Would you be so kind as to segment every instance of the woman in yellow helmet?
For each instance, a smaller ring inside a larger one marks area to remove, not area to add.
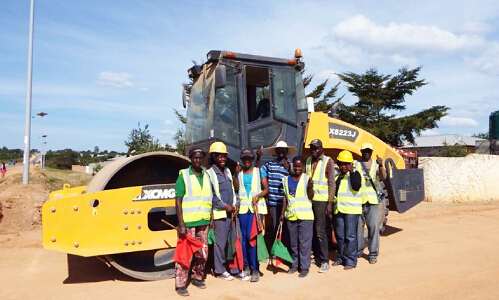
[[[357,237],[356,233],[359,216],[362,212],[362,200],[359,191],[361,187],[361,174],[357,171],[353,171],[353,157],[351,152],[345,150],[340,152],[337,158],[337,162],[340,172],[336,177],[336,197],[334,201],[334,227],[338,248],[338,258],[333,262],[333,266],[343,265],[345,270],[349,270],[356,267],[357,261]]]
[[[229,169],[225,166],[227,161],[227,149],[224,143],[220,142],[214,142],[210,147],[209,152],[210,154],[208,162],[213,166],[206,171],[210,175],[213,191],[213,196],[212,205],[213,209],[214,229],[216,243],[214,246],[214,273],[217,278],[231,281],[235,278],[246,281],[250,278],[237,269],[231,269],[229,274],[226,269],[225,265],[226,259],[226,255],[225,248],[227,243],[229,230],[231,225],[233,215],[237,215],[240,203],[239,196],[235,193],[232,180],[232,175]]]

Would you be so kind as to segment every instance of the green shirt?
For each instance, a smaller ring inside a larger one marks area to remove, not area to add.
[[[181,173],[180,173],[176,181],[175,186],[175,196],[183,198],[186,194],[186,188],[184,179]],[[185,223],[186,228],[187,227],[194,227],[204,225],[209,225],[210,221],[202,219],[202,220],[194,222],[189,222]],[[195,173],[192,170],[191,166],[190,165],[188,169],[189,171],[189,176],[193,174],[194,174],[198,181],[202,189],[203,185],[203,179],[204,173],[205,173],[203,169],[201,169],[201,174],[202,176],[200,177]]]

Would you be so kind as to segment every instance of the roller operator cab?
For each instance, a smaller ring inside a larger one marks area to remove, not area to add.
[[[335,159],[339,152],[346,149],[353,153],[355,159],[361,159],[360,147],[363,142],[370,142],[374,147],[373,157],[379,156],[383,158],[390,177],[384,182],[384,188],[389,200],[385,206],[402,213],[424,200],[423,170],[419,169],[408,170],[402,157],[391,147],[373,135],[362,129],[322,113],[308,110],[302,77],[304,66],[300,49],[296,51],[293,59],[276,58],[222,51],[210,51],[207,55],[207,62],[202,65],[195,65],[187,71],[193,83],[189,95],[184,90],[183,103],[187,110],[186,139],[188,149],[198,145],[208,152],[209,146],[215,141],[222,141],[228,146],[228,165],[231,169],[238,160],[241,149],[245,147],[256,149],[262,146],[267,149],[281,140],[298,149],[295,155],[310,156],[308,143],[313,139],[318,138],[322,140],[325,154]],[[273,157],[265,150],[262,159],[262,164]]]
[[[193,66],[188,72],[193,82],[188,101],[184,93],[184,103],[187,107],[186,139],[188,147],[199,146],[206,150],[213,141],[223,141],[228,147],[230,166],[239,159],[240,150],[246,146],[255,149],[261,146],[267,148],[272,146],[279,140],[285,140],[290,145],[301,149],[308,114],[304,88],[301,73],[304,67],[304,63],[300,61],[301,53],[297,51],[294,59],[283,59],[251,55],[222,51],[210,51],[207,55],[207,62],[201,66]],[[264,153],[263,161],[268,160],[272,158],[267,152],[267,157]]]

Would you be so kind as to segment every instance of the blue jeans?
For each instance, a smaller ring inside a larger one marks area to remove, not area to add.
[[[379,208],[378,204],[373,204],[367,203],[362,205],[363,212],[360,216],[357,230],[358,246],[358,250],[359,254],[362,254],[364,249],[364,223],[365,221],[367,226],[368,232],[368,242],[369,258],[377,258],[379,251],[380,229],[379,231]]]
[[[337,261],[346,266],[356,267],[357,261],[357,226],[359,218],[359,214],[346,214],[339,212],[334,216],[334,220],[335,228],[334,228],[337,241],[338,251],[338,256]]]
[[[249,266],[251,270],[259,270],[259,263],[257,259],[257,246],[251,247],[250,242],[252,224],[255,217],[254,213],[248,211],[247,213],[238,215],[240,221],[241,233],[241,240],[243,252],[244,260],[244,266]]]

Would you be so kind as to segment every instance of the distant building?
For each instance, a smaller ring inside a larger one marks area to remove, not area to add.
[[[475,137],[468,136],[455,134],[445,134],[443,135],[439,135],[423,136],[415,137],[415,145],[405,142],[401,148],[412,151],[417,151],[419,157],[429,157],[436,156],[437,153],[441,152],[445,142],[448,145],[461,145],[466,146],[468,152],[473,153],[484,153],[480,151],[475,150],[483,148],[482,144],[488,140]]]

